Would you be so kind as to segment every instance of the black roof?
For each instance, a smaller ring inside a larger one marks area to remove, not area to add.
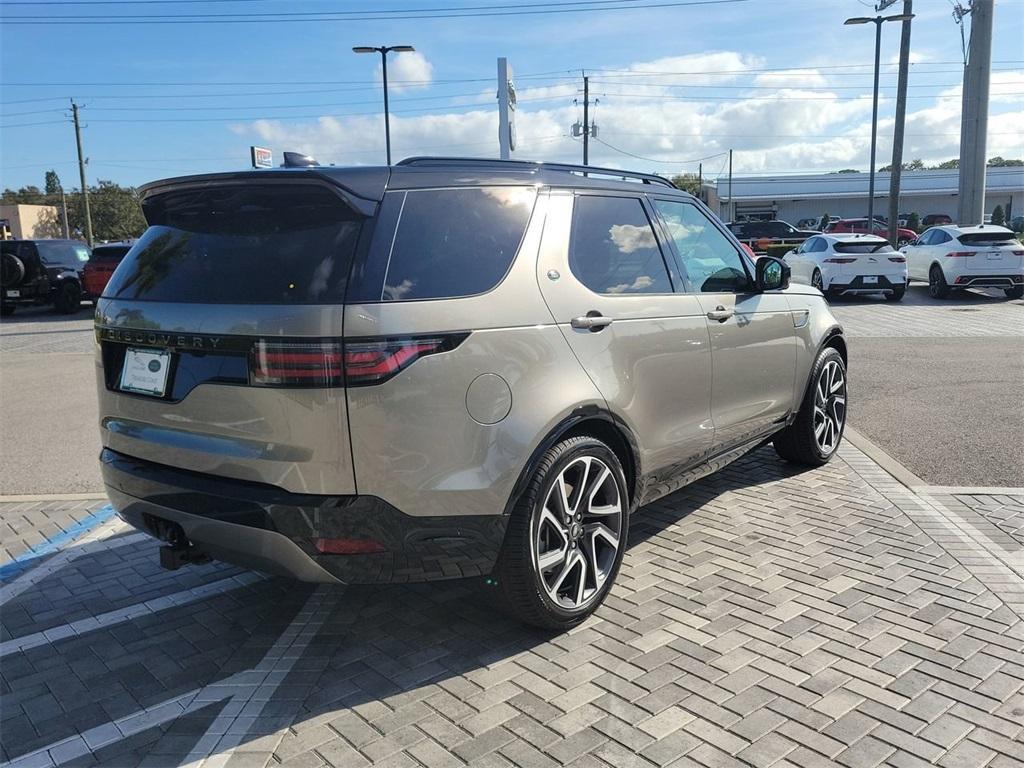
[[[379,202],[387,189],[411,189],[441,186],[461,186],[536,184],[555,187],[633,191],[641,187],[646,191],[689,197],[688,193],[679,190],[666,179],[656,175],[616,169],[566,164],[478,158],[415,157],[404,160],[393,166],[346,167],[330,166],[314,166],[249,170],[181,177],[152,182],[141,187],[143,197],[163,189],[258,179],[278,179],[313,178],[328,182],[345,190],[349,195],[367,202]]]

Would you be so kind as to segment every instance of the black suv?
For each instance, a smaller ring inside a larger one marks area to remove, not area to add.
[[[785,221],[773,220],[771,221],[752,221],[736,223],[731,223],[727,226],[741,241],[761,239],[774,239],[782,241],[798,243],[803,241],[810,237],[821,234],[817,231],[796,229]]]
[[[19,306],[52,305],[59,313],[70,314],[79,311],[83,294],[80,270],[90,258],[90,250],[85,244],[74,240],[43,239],[39,240],[12,240],[0,241],[0,314],[7,317]]]

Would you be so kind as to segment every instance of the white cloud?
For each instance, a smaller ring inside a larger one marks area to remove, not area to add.
[[[592,96],[599,100],[591,112],[599,127],[598,140],[591,143],[591,163],[671,173],[696,170],[696,165],[679,162],[734,150],[734,167],[738,173],[755,172],[827,170],[868,166],[871,109],[870,84],[863,90],[829,89],[834,80],[827,71],[809,68],[776,77],[758,70],[765,66],[759,58],[736,52],[711,52],[636,63],[623,70],[590,72]],[[477,95],[456,101],[481,105],[465,112],[439,106],[437,113],[421,114],[426,102],[392,100],[392,140],[394,157],[418,154],[497,155],[497,120],[493,89],[483,85]],[[355,115],[300,122],[261,121],[232,127],[235,132],[276,148],[311,152],[323,162],[367,164],[381,162],[384,151],[381,115]],[[579,140],[568,137],[569,127],[583,115],[575,103],[580,83],[571,81],[533,87],[531,79],[521,79],[517,114],[518,158],[578,161],[581,155]],[[907,118],[905,159],[920,158],[932,163],[955,157],[959,153],[960,87],[944,90],[933,100],[911,100]],[[1024,70],[993,72],[989,155],[1024,156],[1024,111],[1012,107],[1024,101]],[[877,165],[887,164],[891,149],[893,100],[881,99]],[[726,160],[723,155],[704,163],[705,176],[716,176]],[[422,68],[417,75],[407,69],[402,79],[424,79]],[[708,85],[731,86],[719,89],[700,87]],[[634,156],[620,154],[603,142]],[[848,87],[848,78],[837,83]]]
[[[392,92],[399,93],[408,90],[427,87],[433,79],[433,66],[420,51],[399,53],[389,57],[388,65],[389,85]],[[378,66],[378,80],[382,80],[382,72]]]

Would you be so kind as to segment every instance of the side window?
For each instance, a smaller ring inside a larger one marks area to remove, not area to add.
[[[934,230],[928,230],[918,237],[918,243],[921,245],[931,245],[931,239],[934,233]]]
[[[381,300],[388,301],[460,297],[485,293],[499,283],[509,269],[517,252],[533,208],[536,194],[532,188],[495,186],[436,190],[412,190],[406,193],[390,253]]]
[[[693,204],[677,201],[655,200],[655,205],[663,218],[681,259],[683,271],[695,290],[702,292],[736,292],[747,289],[750,281],[741,256],[731,241]]]
[[[949,233],[943,230],[935,230],[930,244],[942,244],[951,241],[952,237]]]
[[[813,252],[824,252],[828,250],[828,241],[823,238],[817,237],[819,238],[814,238],[815,244],[813,248]]]
[[[653,228],[638,198],[581,195],[575,198],[569,258],[571,272],[589,289],[600,294],[670,293],[674,290]]]

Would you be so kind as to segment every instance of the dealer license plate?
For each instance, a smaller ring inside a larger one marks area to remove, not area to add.
[[[865,276],[863,279],[863,283],[868,284],[878,284],[878,276]]]
[[[172,353],[165,350],[156,350],[129,348],[126,352],[120,383],[120,390],[161,397],[165,394]]]
[[[6,293],[7,297],[12,298],[20,298],[20,290],[8,290]]]

